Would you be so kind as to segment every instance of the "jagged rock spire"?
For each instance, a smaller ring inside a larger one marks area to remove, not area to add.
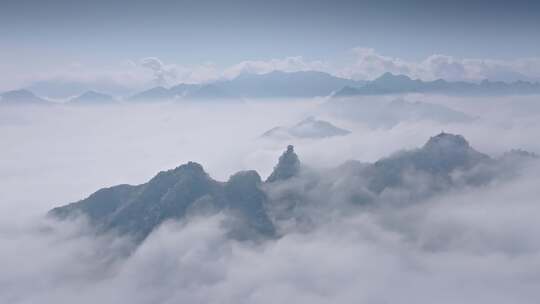
[[[289,145],[284,153],[280,156],[278,164],[274,168],[272,174],[267,178],[266,182],[272,182],[280,180],[285,180],[294,176],[297,175],[300,169],[300,163],[299,159],[297,155],[294,151],[294,147],[291,145]]]

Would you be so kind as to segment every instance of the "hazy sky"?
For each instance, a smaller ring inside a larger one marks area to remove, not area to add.
[[[540,25],[540,3],[536,1],[490,1],[484,0],[462,1],[281,1],[239,1],[184,1],[161,0],[153,1],[123,0],[117,1],[23,0],[1,1],[0,24],[1,46],[4,52],[23,50],[20,59],[27,53],[51,55],[55,59],[60,56],[97,60],[115,60],[131,57],[155,56],[182,64],[209,61],[226,64],[248,59],[259,59],[300,55],[310,58],[324,58],[359,45],[372,47],[388,55],[409,58],[421,58],[437,52],[465,57],[511,58],[533,56],[540,53],[540,41],[536,39]]]
[[[15,88],[55,71],[60,67],[84,65],[89,67],[117,65],[150,57],[156,57],[166,63],[182,65],[208,65],[215,69],[222,69],[246,60],[266,60],[300,56],[306,61],[340,62],[346,60],[352,49],[358,47],[371,48],[386,56],[411,61],[420,61],[434,54],[442,54],[456,57],[507,60],[536,57],[540,54],[538,31],[540,27],[540,2],[520,0],[510,2],[497,0],[449,1],[327,1],[319,0],[281,1],[240,0],[226,1],[182,1],[163,0],[151,1],[129,0],[110,1],[30,0],[2,0],[0,4],[0,51],[1,89]]]

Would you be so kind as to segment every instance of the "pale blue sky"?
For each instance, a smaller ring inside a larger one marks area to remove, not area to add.
[[[229,64],[248,59],[259,59],[298,55],[308,58],[325,58],[359,45],[372,47],[387,55],[408,58],[420,58],[436,53],[465,57],[507,58],[540,55],[540,1],[323,1],[319,0],[285,1],[210,1],[206,0],[190,1],[159,0],[155,1],[124,0],[118,1],[87,1],[59,0],[42,1],[18,0],[14,1],[1,1],[0,18],[1,48],[9,50],[25,49],[37,52],[43,51],[52,56],[65,56],[90,60],[116,60],[128,57],[155,56],[182,64],[209,61],[221,64]]]

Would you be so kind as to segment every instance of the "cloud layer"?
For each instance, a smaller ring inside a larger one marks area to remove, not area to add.
[[[255,246],[228,240],[221,228],[222,217],[196,218],[186,223],[167,223],[154,233],[128,259],[112,256],[124,248],[122,241],[107,236],[99,239],[75,233],[78,226],[52,224],[52,230],[45,232],[25,231],[10,234],[10,238],[2,237],[2,275],[0,286],[0,300],[12,303],[68,303],[75,301],[82,303],[114,303],[120,302],[141,303],[174,303],[179,301],[193,303],[271,303],[286,301],[301,303],[348,303],[356,301],[371,303],[391,303],[405,299],[420,303],[535,303],[539,281],[536,269],[540,261],[540,244],[535,237],[540,230],[535,217],[539,210],[534,198],[540,195],[534,186],[539,182],[537,171],[511,183],[444,196],[420,206],[382,213],[365,213],[326,223],[308,233],[291,233],[278,240]]]
[[[133,253],[130,241],[113,235],[94,236],[84,222],[49,222],[41,217],[50,208],[83,198],[99,188],[123,183],[138,184],[147,180],[160,170],[172,168],[190,160],[201,162],[213,177],[224,181],[237,170],[256,169],[265,179],[289,141],[259,139],[260,134],[276,125],[290,125],[313,114],[352,131],[350,135],[321,140],[299,139],[293,142],[302,162],[316,171],[337,166],[347,160],[373,161],[402,149],[419,147],[431,136],[442,131],[463,134],[477,150],[497,156],[515,147],[540,152],[540,142],[533,140],[540,130],[538,96],[483,98],[465,98],[422,95],[403,98],[444,105],[478,118],[472,123],[442,123],[428,119],[399,121],[390,128],[374,128],[364,121],[334,116],[314,100],[225,105],[211,104],[167,104],[91,107],[46,107],[2,108],[0,114],[0,135],[6,146],[0,152],[0,253],[0,303],[119,303],[272,303],[289,301],[300,303],[391,303],[405,301],[419,303],[534,303],[538,297],[540,254],[538,214],[540,168],[532,166],[513,177],[498,180],[481,187],[465,187],[428,198],[414,204],[337,215],[332,212],[339,197],[309,195],[318,208],[307,210],[319,222],[308,230],[292,230],[280,239],[258,244],[232,241],[226,237],[222,225],[225,215],[169,222],[159,228]],[[356,183],[347,183],[332,185],[345,196],[354,190]],[[309,185],[298,182],[293,187],[309,190]],[[394,193],[389,199],[398,199],[405,193]]]

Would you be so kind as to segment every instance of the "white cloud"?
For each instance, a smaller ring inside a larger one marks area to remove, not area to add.
[[[502,303],[533,304],[538,297],[538,265],[540,261],[540,244],[535,237],[540,231],[535,215],[539,210],[535,198],[539,195],[536,175],[512,183],[447,196],[419,207],[380,214],[370,212],[342,218],[322,225],[310,233],[291,233],[280,239],[256,246],[227,240],[220,226],[221,216],[193,220],[181,223],[169,222],[160,227],[127,259],[114,260],[114,254],[125,247],[125,243],[110,236],[95,239],[86,235],[77,235],[78,227],[69,223],[53,224],[48,232],[26,231],[12,232],[0,231],[0,239],[5,247],[0,252],[0,301],[8,303],[119,303],[271,303],[291,301],[295,303],[395,303],[406,299],[416,303]]]
[[[484,79],[513,82],[518,80],[535,81],[540,81],[540,57],[524,58],[505,60],[461,58],[440,54],[434,54],[420,61],[413,61],[381,55],[373,49],[360,47],[352,49],[353,59],[349,64],[343,67],[336,67],[335,73],[344,77],[356,79],[373,79],[386,72],[397,74],[404,74],[411,77],[425,80],[444,79],[452,81],[479,81]]]
[[[375,78],[386,72],[390,72],[396,74],[404,74],[408,75],[411,74],[411,67],[409,63],[397,58],[388,57],[380,55],[373,49],[369,48],[363,48],[359,47],[352,50],[354,57],[354,61],[348,65],[342,68],[338,68],[337,74],[347,78],[359,79],[363,80]]]
[[[141,66],[149,69],[152,71],[155,78],[154,80],[157,85],[166,85],[171,82],[176,81],[177,77],[177,72],[175,66],[167,66],[163,64],[161,60],[155,57],[148,57],[140,60],[139,63]]]
[[[329,70],[328,65],[321,61],[307,61],[301,56],[297,56],[295,57],[288,57],[281,59],[259,60],[252,60],[244,61],[225,69],[223,73],[223,77],[229,79],[233,78],[243,73],[262,74],[277,70],[278,71],[292,72],[312,70],[319,71]]]

